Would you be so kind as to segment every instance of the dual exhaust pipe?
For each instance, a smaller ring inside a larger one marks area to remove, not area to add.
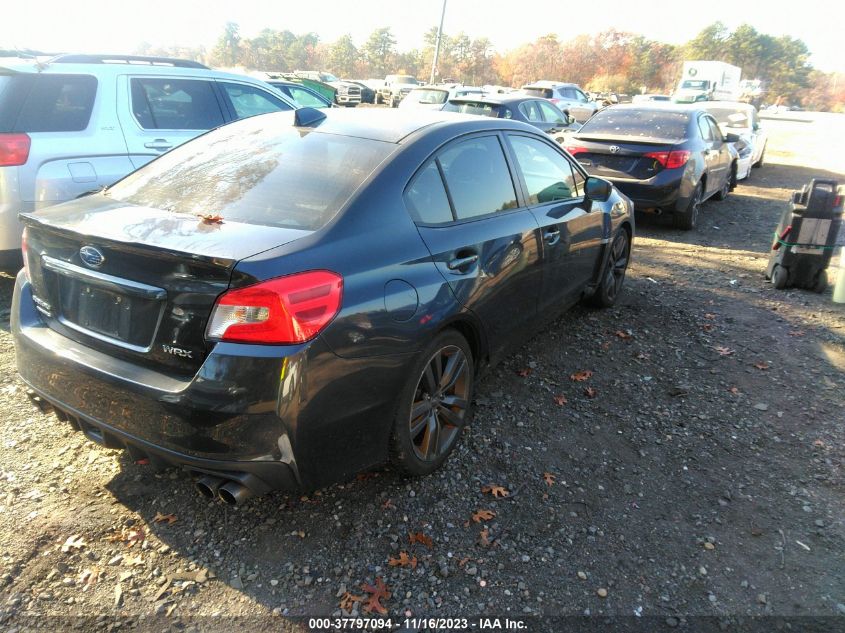
[[[211,499],[218,498],[229,505],[235,506],[241,505],[255,494],[248,487],[234,480],[228,480],[208,475],[199,479],[196,483],[196,489],[203,496]]]

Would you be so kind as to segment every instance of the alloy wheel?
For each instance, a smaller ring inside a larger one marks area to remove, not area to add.
[[[623,229],[615,238],[611,248],[607,269],[605,283],[607,290],[607,298],[613,301],[621,290],[628,265],[630,248],[628,237],[626,232]]]
[[[420,460],[428,462],[435,461],[449,451],[463,425],[466,417],[470,384],[467,358],[462,350],[454,345],[449,345],[437,351],[426,364],[414,393],[409,419],[410,439],[415,454]]]

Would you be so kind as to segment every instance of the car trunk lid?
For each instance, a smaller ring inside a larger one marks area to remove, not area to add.
[[[661,161],[650,155],[673,151],[679,141],[671,139],[657,138],[632,138],[610,137],[601,135],[572,137],[566,148],[591,174],[604,177],[646,180],[658,174],[665,168]]]
[[[204,339],[206,324],[217,297],[227,289],[235,263],[242,259],[307,235],[312,231],[229,222],[207,221],[190,214],[178,214],[106,199],[93,204],[90,197],[39,212],[20,216],[27,228],[27,260],[35,303],[47,326],[89,347],[129,359],[141,365],[179,375],[191,375],[198,369],[211,347]]]

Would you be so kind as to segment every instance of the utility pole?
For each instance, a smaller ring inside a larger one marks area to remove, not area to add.
[[[434,84],[438,62],[443,30],[443,25],[445,16],[446,4],[447,0],[443,0],[443,4],[440,22],[436,39],[434,56],[432,66],[429,84]]]

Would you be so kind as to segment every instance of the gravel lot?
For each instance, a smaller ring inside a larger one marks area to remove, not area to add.
[[[307,496],[273,494],[236,509],[200,497],[180,471],[153,472],[119,452],[103,449],[30,404],[17,377],[8,321],[13,279],[0,277],[0,625],[8,631],[37,626],[36,616],[71,616],[39,623],[46,628],[140,627],[179,628],[192,621],[202,630],[231,620],[196,620],[198,615],[251,616],[249,630],[305,630],[285,616],[362,613],[368,593],[360,585],[382,579],[392,595],[381,601],[391,615],[440,616],[563,614],[655,615],[669,626],[688,624],[688,616],[833,616],[826,631],[843,625],[845,614],[845,427],[845,311],[826,294],[774,290],[763,278],[771,233],[792,191],[816,175],[844,177],[845,116],[819,116],[812,122],[766,121],[771,134],[766,164],[724,201],[705,204],[701,228],[689,234],[656,219],[640,220],[632,267],[620,305],[606,312],[577,308],[546,327],[482,380],[477,389],[477,416],[444,470],[425,479],[408,481],[381,470]],[[483,492],[490,485],[504,487],[506,498]]]

